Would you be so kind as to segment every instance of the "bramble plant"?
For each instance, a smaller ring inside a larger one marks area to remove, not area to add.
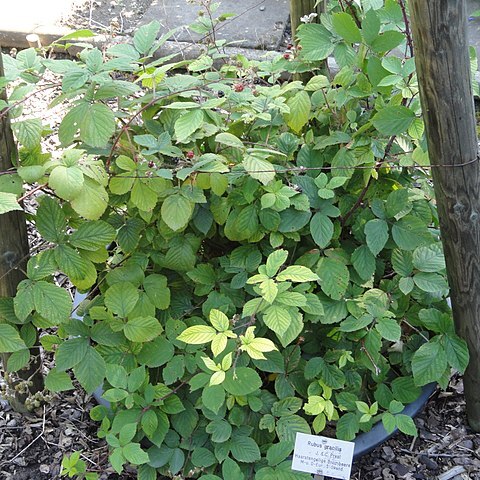
[[[28,351],[39,329],[44,350],[55,353],[55,366],[45,378],[51,392],[73,389],[72,375],[89,394],[102,384],[111,409],[98,405],[90,413],[110,448],[110,464],[120,473],[127,463],[138,467],[139,480],[154,480],[159,474],[177,478],[310,479],[310,475],[292,472],[289,459],[296,433],[322,433],[350,441],[380,420],[387,430],[417,435],[413,420],[401,412],[430,381],[446,387],[452,368],[463,373],[469,360],[465,343],[455,335],[447,300],[448,290],[415,73],[403,0],[353,2],[346,12],[334,1],[319,24],[305,24],[298,30],[300,44],[287,58],[263,62],[225,58],[217,47],[190,62],[172,63],[152,58],[159,46],[157,22],[139,28],[131,44],[116,44],[104,52],[88,47],[74,60],[47,60],[32,49],[20,51],[15,59],[4,55],[6,77],[0,86],[12,85],[8,103],[0,106],[11,115],[21,157],[15,169],[0,176],[0,213],[23,208],[17,200],[35,190],[38,207],[32,218],[46,248],[28,261],[27,279],[20,284],[15,298],[0,298],[0,352],[13,352],[6,368],[11,376],[29,362]],[[61,78],[61,92],[53,104],[64,103],[67,111],[56,133],[61,144],[54,154],[44,152],[40,140],[52,131],[38,118],[22,118],[22,104],[47,69]],[[91,293],[80,307],[84,321],[72,318],[72,300],[67,292],[54,284],[53,275],[60,270],[79,291]],[[85,474],[81,461],[72,455],[63,465],[65,475]],[[279,80],[284,72],[313,72],[307,84]],[[324,59],[332,54],[340,68],[336,74],[324,70]],[[406,59],[386,54],[394,49],[406,51]]]

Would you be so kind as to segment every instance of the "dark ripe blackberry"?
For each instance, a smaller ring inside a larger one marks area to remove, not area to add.
[[[218,92],[217,94],[219,98],[223,98],[225,95],[226,94],[222,91],[218,91]]]
[[[149,161],[148,163],[148,167],[151,168],[155,167],[155,163],[153,161]]]

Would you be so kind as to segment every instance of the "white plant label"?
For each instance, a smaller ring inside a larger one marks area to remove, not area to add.
[[[337,479],[349,480],[350,478],[354,449],[354,443],[320,436],[297,433],[293,455],[292,468],[294,470],[311,473],[319,475],[325,475]]]

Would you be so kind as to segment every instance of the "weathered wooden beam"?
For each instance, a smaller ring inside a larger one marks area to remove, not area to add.
[[[457,333],[467,341],[470,353],[470,362],[464,377],[468,422],[475,431],[480,431],[480,196],[480,169],[473,98],[471,85],[467,35],[466,1],[461,0],[410,0],[415,56],[431,164],[442,237],[451,292],[453,314]],[[441,167],[454,164],[458,167]]]
[[[18,283],[25,279],[26,264],[28,260],[29,248],[25,216],[22,211],[14,211],[0,215],[0,297],[10,297],[15,296]],[[0,113],[0,171],[6,171],[17,163],[17,150],[8,116]],[[39,347],[31,350],[32,360],[28,367],[17,373],[22,380],[31,380],[33,383],[29,390],[34,393],[43,389],[43,379],[40,369],[41,364]],[[26,411],[24,403],[26,396],[15,392],[15,398],[10,402],[16,411]],[[4,354],[1,359],[5,370],[8,359],[8,355]],[[0,52],[0,77],[4,75],[2,57]],[[0,90],[0,99],[6,100],[6,94],[4,90]]]

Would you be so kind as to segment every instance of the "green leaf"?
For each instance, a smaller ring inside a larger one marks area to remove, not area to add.
[[[56,368],[52,368],[49,372],[45,378],[45,385],[47,389],[53,392],[59,392],[74,389],[70,376],[65,372],[58,371]]]
[[[136,30],[133,41],[133,45],[138,52],[143,55],[148,53],[152,47],[155,41],[160,30],[160,23],[156,20],[145,25],[143,25]]]
[[[310,95],[306,92],[302,90],[286,102],[290,110],[286,117],[287,124],[295,133],[299,133],[308,122],[310,116],[311,106]]]
[[[195,325],[184,330],[176,339],[189,344],[201,344],[211,342],[215,337],[217,333],[214,328],[206,325]]]
[[[239,367],[230,370],[226,373],[226,377],[222,385],[227,392],[233,395],[240,396],[244,396],[252,393],[259,389],[262,385],[262,381],[257,372],[251,368],[243,367]]]
[[[198,109],[192,110],[182,114],[175,123],[174,130],[175,128],[175,134],[178,142],[184,143],[188,142],[191,135],[203,125],[204,119],[204,114],[202,110]]]
[[[284,416],[278,419],[276,429],[279,438],[281,442],[288,442],[293,444],[295,442],[296,434],[299,433],[311,434],[311,430],[310,427],[305,419],[297,415],[291,415],[287,416]]]
[[[148,410],[143,413],[141,420],[141,426],[146,435],[150,437],[154,434],[157,429],[158,425],[158,418],[156,414],[153,410]]]
[[[277,465],[286,459],[291,453],[293,448],[291,442],[282,441],[281,442],[274,444],[268,449],[266,457],[268,462],[268,465],[273,466]]]
[[[104,187],[91,179],[85,177],[83,187],[79,194],[71,201],[72,208],[80,215],[88,220],[98,220],[104,213],[107,207],[109,197]]]
[[[79,337],[64,341],[58,347],[55,355],[56,365],[56,369],[61,372],[71,368],[78,364],[85,356],[90,347],[87,338]]]
[[[322,25],[314,23],[303,24],[298,30],[297,35],[300,41],[300,45],[302,46],[301,54],[301,58],[305,60],[314,62],[326,59],[334,50],[334,44],[331,33]]]
[[[379,319],[375,326],[376,330],[378,331],[383,338],[389,341],[396,342],[400,340],[401,336],[401,328],[397,321],[391,318],[383,318]]]
[[[288,257],[288,251],[280,249],[274,252],[268,256],[266,264],[266,274],[270,277],[275,276],[279,269],[286,261]]]
[[[371,43],[372,50],[376,53],[383,53],[392,50],[401,44],[405,39],[405,35],[404,33],[392,30],[389,30],[377,36]]]
[[[217,415],[225,400],[225,392],[224,388],[220,385],[213,385],[211,386],[207,386],[203,389],[202,394],[202,400],[205,407],[209,409]]]
[[[375,128],[381,133],[388,136],[399,135],[407,131],[415,118],[415,113],[407,107],[401,106],[386,106],[373,117],[372,121]]]
[[[413,265],[419,270],[423,272],[437,272],[441,271],[445,269],[445,260],[442,247],[440,243],[436,243],[428,246],[418,247],[413,253]]]
[[[465,341],[454,334],[448,334],[443,337],[443,341],[448,363],[453,368],[462,374],[464,373],[468,365],[469,361],[469,353],[467,345]]]
[[[179,231],[186,227],[193,213],[194,208],[194,204],[178,193],[167,198],[166,198],[161,207],[161,212],[162,220],[174,231]]]
[[[402,414],[396,414],[395,417],[395,422],[398,429],[404,434],[414,436],[414,437],[418,436],[418,432],[413,419],[409,416]]]
[[[139,292],[135,286],[128,282],[119,282],[110,287],[105,294],[105,306],[114,313],[124,318],[133,310],[139,298]]]
[[[238,436],[230,443],[230,449],[233,456],[236,460],[240,462],[251,463],[258,461],[261,457],[260,450],[257,444],[254,439],[246,436]]]
[[[166,310],[170,305],[171,296],[170,295],[170,290],[167,286],[167,279],[165,276],[157,274],[150,274],[144,279],[143,286],[146,293],[151,302],[155,305],[155,307],[161,310]]]
[[[438,381],[444,373],[447,367],[447,357],[444,349],[439,342],[431,341],[424,344],[414,353],[412,360],[412,368],[415,384],[419,386],[425,385],[429,383]]]
[[[282,281],[303,282],[316,281],[319,277],[307,267],[299,265],[293,265],[286,268],[277,275],[276,280],[282,282]]]
[[[8,372],[16,372],[27,366],[30,361],[30,352],[28,348],[16,351],[10,354],[7,361],[6,370]]]
[[[12,129],[15,135],[20,143],[27,148],[31,150],[35,148],[39,145],[41,139],[41,135],[43,128],[41,119],[35,119],[35,118],[15,122],[11,124]]]
[[[84,181],[84,176],[82,170],[76,166],[71,166],[67,167],[62,165],[57,165],[51,172],[48,179],[48,184],[60,198],[67,200],[71,200],[76,197],[83,187]]]
[[[371,252],[376,256],[384,248],[387,241],[389,237],[388,226],[387,222],[383,220],[379,219],[375,219],[367,222],[365,226],[365,230],[366,240],[368,246]]]
[[[141,448],[140,444],[136,443],[129,443],[122,448],[122,453],[127,461],[134,465],[139,465],[148,463],[150,460],[148,454]]]
[[[45,240],[56,243],[62,242],[67,224],[65,216],[62,209],[56,200],[48,196],[43,196],[40,201],[40,205],[37,211],[36,222],[36,226],[39,232]]]
[[[124,335],[131,341],[141,343],[148,342],[159,336],[163,329],[161,325],[157,319],[153,317],[136,317],[128,320],[124,328]]]
[[[310,231],[313,239],[318,246],[323,249],[328,246],[333,236],[334,231],[334,227],[332,222],[329,217],[319,212],[317,212],[312,218],[310,222]]]
[[[446,278],[439,274],[421,272],[414,275],[413,279],[415,284],[422,290],[429,293],[440,293],[448,291],[448,284]]]
[[[289,309],[278,305],[274,304],[265,309],[263,319],[264,323],[272,330],[278,334],[283,335],[287,331],[290,326],[292,322],[292,316]]]
[[[340,300],[344,295],[349,283],[349,272],[347,267],[340,261],[334,258],[322,257],[318,263],[317,272],[319,278],[319,282],[324,293],[335,300]]]
[[[425,224],[420,218],[409,215],[396,222],[392,229],[392,237],[400,249],[410,251],[426,243],[431,238]]]
[[[100,220],[98,221],[93,221],[82,223],[77,230],[73,232],[69,238],[71,244],[76,247],[84,250],[95,251],[106,246],[114,240],[116,235],[115,229],[111,225],[106,222]]]
[[[332,24],[334,29],[336,33],[342,37],[346,42],[351,43],[361,43],[362,37],[360,31],[350,14],[345,12],[341,12],[333,14],[332,19]]]
[[[9,353],[18,351],[22,350],[26,348],[24,341],[20,337],[19,333],[13,326],[5,324],[0,324],[0,353]]]
[[[347,441],[351,441],[355,439],[360,427],[358,418],[355,414],[350,412],[342,416],[338,421],[336,427],[336,432],[337,438]]]
[[[243,143],[239,138],[234,135],[230,133],[224,132],[223,132],[215,136],[215,141],[224,145],[231,147],[242,149],[244,149],[244,147]]]
[[[91,393],[102,384],[105,377],[106,369],[105,359],[92,347],[89,346],[85,355],[81,361],[73,368],[74,372],[77,379],[87,393]]]
[[[158,200],[158,196],[156,192],[140,179],[136,179],[134,182],[130,197],[132,202],[139,210],[144,211],[150,211],[154,209],[156,205]]]
[[[374,273],[375,273],[376,265],[375,257],[368,246],[362,245],[356,249],[353,253],[351,258],[353,266],[360,277],[364,280],[370,280]]]
[[[394,431],[396,427],[396,423],[395,416],[393,415],[389,412],[384,412],[382,416],[382,423],[385,429],[389,434],[393,432]]]
[[[232,432],[232,428],[231,424],[227,421],[222,419],[216,419],[207,425],[206,430],[211,436],[211,441],[217,443],[222,443],[227,441],[231,436]],[[214,409],[210,408],[213,412],[217,413],[222,404],[224,400],[225,395],[223,392],[223,399],[220,404],[215,411]],[[207,390],[206,396],[208,396],[208,392]],[[212,387],[206,387],[209,388],[214,388]]]
[[[11,211],[18,210],[22,211],[23,209],[17,200],[17,195],[12,193],[0,192],[0,215]]]
[[[272,181],[275,177],[275,170],[273,164],[267,160],[253,155],[246,155],[245,159],[242,164],[251,177],[255,179],[260,181],[262,184],[266,185]]]
[[[58,325],[66,321],[70,316],[72,305],[72,301],[70,295],[65,289],[44,281],[37,281],[33,287],[33,296],[35,308],[40,315],[51,322],[55,325]]]

